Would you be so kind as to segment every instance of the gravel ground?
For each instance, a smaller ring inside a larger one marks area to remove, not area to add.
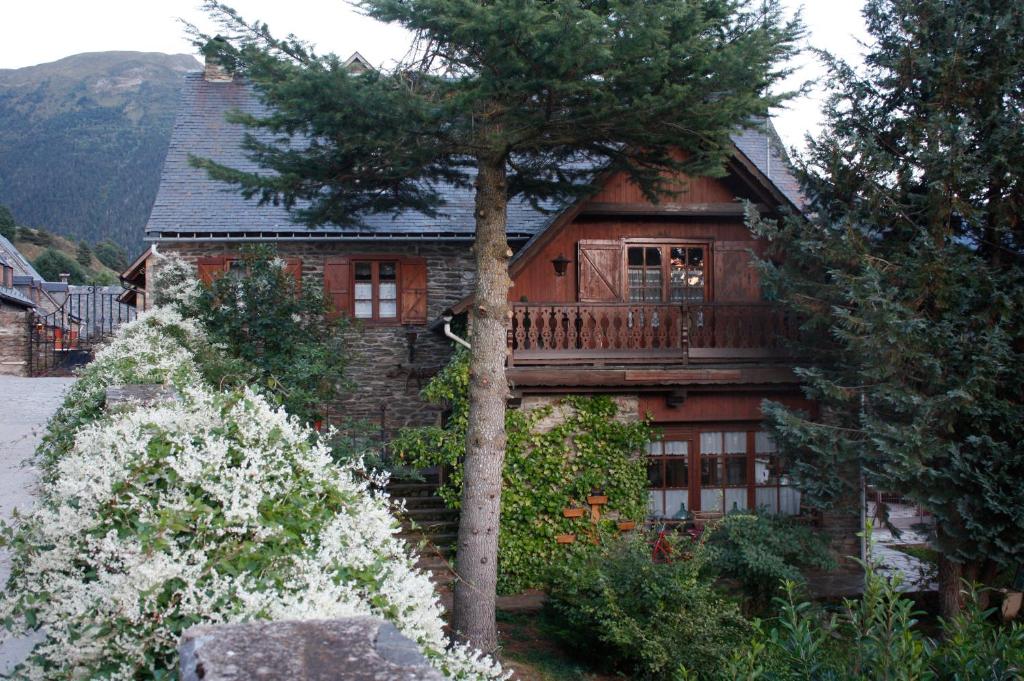
[[[30,510],[34,501],[34,486],[39,471],[27,463],[43,433],[46,422],[60,404],[63,393],[74,380],[73,378],[27,378],[0,376],[0,519],[7,522],[16,508],[20,513]],[[0,643],[0,676],[7,674],[12,666],[22,660],[31,648],[33,642],[29,639],[15,639]],[[0,550],[0,585],[5,586],[9,575],[9,559],[5,551]]]

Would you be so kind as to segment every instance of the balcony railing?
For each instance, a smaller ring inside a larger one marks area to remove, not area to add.
[[[574,303],[567,304],[519,303],[512,306],[513,313],[508,332],[508,366],[558,364],[653,364],[730,361],[751,361],[786,357],[786,341],[795,335],[797,326],[791,315],[780,308],[769,304],[722,303],[674,304]]]

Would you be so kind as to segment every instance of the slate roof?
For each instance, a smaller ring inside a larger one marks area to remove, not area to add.
[[[0,236],[0,257],[2,257],[15,269],[15,276],[29,276],[33,281],[40,282],[44,281],[43,277],[38,273],[30,263],[7,238]]]
[[[36,304],[16,289],[0,285],[0,298],[8,302],[24,307],[36,307]]]
[[[236,109],[257,115],[266,111],[245,81],[208,82],[200,72],[186,75],[179,111],[175,121],[157,195],[146,228],[146,240],[212,240],[235,239],[285,240],[389,238],[406,239],[471,239],[475,231],[473,190],[445,186],[440,188],[445,204],[435,219],[410,210],[397,216],[375,214],[365,218],[365,227],[334,225],[311,230],[293,221],[285,209],[244,199],[233,186],[212,181],[204,170],[189,166],[189,154],[211,159],[244,171],[260,171],[241,148],[245,129],[225,121],[226,112]],[[745,131],[734,138],[738,148],[790,197],[796,197],[796,182],[763,131]],[[536,210],[526,200],[512,200],[508,210],[508,233],[510,241],[529,239],[553,221],[554,213]],[[548,210],[560,207],[552,204]]]

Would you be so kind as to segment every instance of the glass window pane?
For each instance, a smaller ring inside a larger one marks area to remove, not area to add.
[[[397,296],[397,290],[395,282],[386,282],[382,281],[379,286],[379,298],[382,300],[395,300]]]
[[[716,454],[722,452],[722,432],[705,432],[700,434],[700,450],[702,454]]]
[[[648,481],[649,487],[656,488],[660,488],[664,486],[664,479],[662,473],[662,459],[656,459],[648,462]]]
[[[397,306],[395,300],[381,300],[379,304],[380,314],[380,318],[393,318],[397,316]]]
[[[724,432],[724,453],[746,453],[747,433],[743,431]]]
[[[645,264],[649,267],[661,265],[661,249],[658,247],[647,247],[645,250]]]
[[[665,459],[665,486],[671,488],[686,488],[688,485],[688,476],[687,463],[686,459],[680,458],[673,458],[669,459]]]
[[[663,493],[661,490],[653,491],[653,490],[649,492],[649,511],[651,516],[658,517],[664,517],[665,513],[663,502]]]
[[[658,441],[654,442],[647,443],[647,453],[650,455],[656,455],[662,453],[662,442]]]
[[[747,479],[747,462],[745,457],[728,457],[726,465],[726,485],[746,485]]]
[[[356,301],[355,306],[355,318],[372,318],[372,303],[369,301]]]
[[[640,247],[629,247],[627,251],[628,262],[629,266],[643,266],[643,253],[644,249]]]
[[[763,431],[758,431],[755,435],[755,452],[760,453],[772,453],[777,451],[774,441],[768,433]]]
[[[719,457],[702,457],[701,462],[701,485],[705,487],[710,486],[721,486],[723,477],[723,460]]]
[[[687,491],[667,491],[665,494],[665,515],[669,517],[682,517],[685,513],[687,506]]]
[[[355,281],[370,281],[372,277],[371,263],[367,262],[357,262],[355,265]]]
[[[660,269],[649,267],[645,271],[645,292],[644,297],[645,301],[654,302],[660,302],[662,291],[662,273]]]
[[[382,281],[394,281],[396,278],[396,274],[397,270],[396,263],[392,262],[382,262],[379,266],[379,279]]]
[[[724,495],[722,489],[705,489],[701,491],[700,501],[702,511],[715,511],[722,512],[725,510],[724,505]]]
[[[372,300],[372,283],[356,283],[354,293],[355,300]]]
[[[698,270],[703,270],[703,263],[704,259],[703,254],[703,248],[688,248],[688,263],[691,269]]]
[[[735,512],[747,509],[747,490],[740,488],[726,489],[724,499],[726,512]]]
[[[666,455],[684,455],[688,454],[688,441],[666,441],[664,444],[664,451]]]
[[[778,485],[777,462],[776,457],[761,455],[757,455],[754,460],[755,476],[755,483],[761,485]]]

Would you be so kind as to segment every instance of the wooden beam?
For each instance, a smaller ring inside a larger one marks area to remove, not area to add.
[[[792,384],[800,382],[790,366],[765,367],[748,367],[725,369],[654,369],[650,370],[571,367],[517,367],[506,369],[506,376],[515,389],[536,386],[559,386],[570,389],[603,386],[617,386],[622,388],[637,389],[643,386],[666,386],[719,385],[742,386],[770,384]]]
[[[641,203],[588,202],[582,206],[580,213],[586,215],[636,216],[653,216],[698,217],[704,218],[715,217],[733,217],[742,218],[745,214],[745,208],[744,204],[737,202],[703,203],[661,203],[657,204]],[[767,212],[767,207],[761,203],[754,206],[758,211]]]

